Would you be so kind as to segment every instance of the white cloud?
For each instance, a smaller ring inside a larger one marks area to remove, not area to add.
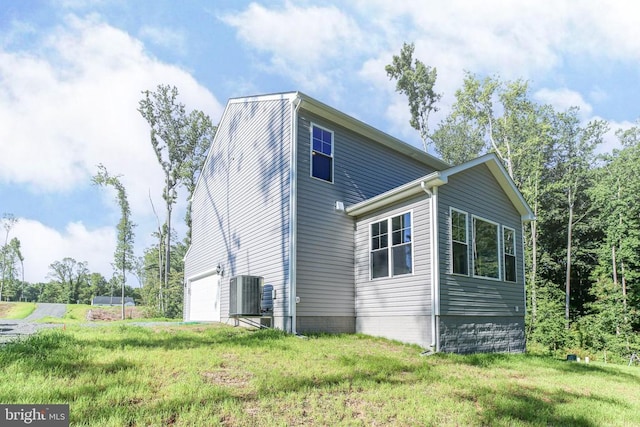
[[[147,55],[142,44],[124,32],[103,23],[95,16],[84,19],[69,16],[64,27],[58,28],[43,41],[39,50],[30,52],[0,50],[0,135],[0,182],[28,185],[35,192],[71,191],[78,186],[87,185],[98,163],[103,163],[111,173],[122,175],[134,213],[150,213],[148,194],[150,189],[158,204],[163,178],[150,144],[148,126],[137,110],[142,90],[154,90],[158,84],[174,84],[180,91],[180,99],[190,109],[201,109],[217,122],[222,110],[221,105],[208,90],[200,85],[186,72],[176,67],[162,63]]]
[[[615,149],[621,149],[622,147],[618,138],[615,133],[618,131],[622,131],[630,129],[630,128],[638,125],[636,123],[629,121],[616,122],[614,121],[609,121],[609,125],[610,127],[607,133],[604,135],[603,142],[596,150],[597,153],[611,153]],[[603,120],[599,117],[595,117],[592,119],[598,119]]]
[[[236,29],[239,39],[258,51],[267,53],[271,56],[269,69],[289,77],[304,88],[318,89],[337,84],[337,80],[330,78],[334,71],[335,61],[343,61],[349,56],[349,52],[364,50],[366,45],[356,22],[334,6],[320,7],[316,6],[300,7],[287,2],[283,8],[276,10],[252,2],[245,11],[235,14],[227,14],[219,19]]]
[[[538,91],[533,95],[533,98],[543,104],[547,104],[553,106],[556,111],[564,111],[572,107],[578,107],[580,111],[579,114],[583,119],[587,119],[592,115],[593,109],[591,105],[586,101],[584,99],[581,94],[575,91],[565,88],[553,90],[545,88]]]
[[[388,82],[383,68],[399,50],[403,42],[415,42],[415,57],[438,69],[437,91],[443,94],[439,116],[452,104],[455,90],[461,86],[464,69],[479,74],[496,74],[507,80],[522,78],[536,82],[547,80],[561,87],[567,85],[566,76],[556,72],[576,58],[590,64],[602,64],[603,69],[613,61],[634,64],[640,63],[640,38],[630,36],[640,24],[640,4],[629,0],[604,4],[598,1],[578,2],[562,0],[551,3],[535,1],[506,2],[498,0],[488,0],[481,3],[471,3],[465,0],[451,0],[444,2],[425,2],[409,0],[359,0],[355,4],[358,23],[368,21],[367,33],[379,33],[377,40],[387,41],[374,56],[366,60],[357,75],[379,88],[385,88],[390,101],[386,114],[398,129],[406,125],[406,115],[396,108],[397,102],[391,93],[393,85]],[[597,90],[581,93],[566,90],[542,93],[551,102],[562,107],[578,105],[585,117],[593,113],[593,107],[584,99],[588,96],[593,103],[603,99],[607,94]]]
[[[49,265],[68,256],[80,262],[87,261],[90,272],[98,272],[107,278],[111,277],[112,269],[111,264],[116,242],[115,228],[106,227],[89,230],[81,223],[69,223],[65,229],[61,232],[46,226],[39,222],[21,217],[11,231],[10,237],[17,237],[21,243],[21,250],[24,258],[25,280],[30,283],[48,281]]]
[[[166,28],[162,28],[147,26],[143,26],[139,32],[139,36],[143,39],[149,40],[151,43],[173,51],[185,54],[187,45],[184,33],[179,31]]]

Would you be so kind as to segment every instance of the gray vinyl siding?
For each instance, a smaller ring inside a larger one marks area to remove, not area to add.
[[[361,136],[349,130],[301,109],[298,122],[297,167],[297,255],[296,276],[297,296],[301,299],[296,307],[299,324],[310,330],[323,329],[323,325],[314,325],[312,319],[318,316],[335,316],[340,326],[345,324],[344,317],[352,318],[351,331],[355,331],[354,229],[354,220],[343,212],[335,211],[335,201],[341,201],[346,206],[362,201],[431,172],[424,164]],[[310,177],[310,130],[311,122],[334,132],[334,181],[330,183]],[[301,317],[310,317],[306,321]]]
[[[277,99],[246,102],[231,102],[227,107],[193,198],[193,228],[191,245],[185,263],[186,279],[213,269],[219,264],[224,268],[224,274],[221,286],[221,317],[223,322],[228,320],[229,296],[229,281],[232,276],[239,275],[263,276],[265,283],[273,284],[277,292],[277,298],[274,302],[274,313],[276,317],[287,316],[288,294],[289,251],[290,145],[291,112],[290,103],[285,99]]]
[[[440,252],[440,315],[445,316],[505,316],[524,317],[525,307],[522,236],[521,216],[507,197],[486,165],[483,164],[450,177],[447,184],[439,188],[439,230]],[[500,227],[500,256],[502,261],[502,225],[515,229],[517,283],[473,277],[472,246],[472,215],[498,223]],[[451,274],[450,231],[449,220],[450,206],[468,213],[468,244],[469,276]]]
[[[431,297],[430,202],[429,197],[425,194],[394,204],[391,208],[378,211],[357,219],[356,234],[356,300],[357,332],[400,340],[404,342],[414,343],[426,347],[431,343],[431,324],[432,302]],[[413,273],[393,277],[370,279],[370,224],[407,212],[412,212]]]

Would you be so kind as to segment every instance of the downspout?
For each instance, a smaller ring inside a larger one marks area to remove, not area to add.
[[[431,276],[432,290],[431,295],[432,311],[431,318],[432,334],[431,347],[435,353],[439,350],[439,343],[438,330],[436,322],[440,313],[439,297],[440,279],[438,225],[438,186],[428,188],[425,181],[422,181],[421,187],[425,193],[429,195],[430,203],[430,246]]]
[[[291,136],[289,180],[290,185],[289,210],[289,295],[289,314],[291,317],[291,334],[297,334],[296,317],[296,279],[297,249],[297,165],[298,113],[302,100],[298,94],[291,103]]]

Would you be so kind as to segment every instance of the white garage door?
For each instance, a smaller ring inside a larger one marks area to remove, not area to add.
[[[215,274],[190,281],[189,321],[220,321],[220,276]]]

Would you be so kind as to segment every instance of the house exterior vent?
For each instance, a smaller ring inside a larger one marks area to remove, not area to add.
[[[263,278],[258,276],[235,276],[230,279],[229,302],[229,316],[233,317],[254,316],[262,316],[260,311],[262,295],[262,286]]]

